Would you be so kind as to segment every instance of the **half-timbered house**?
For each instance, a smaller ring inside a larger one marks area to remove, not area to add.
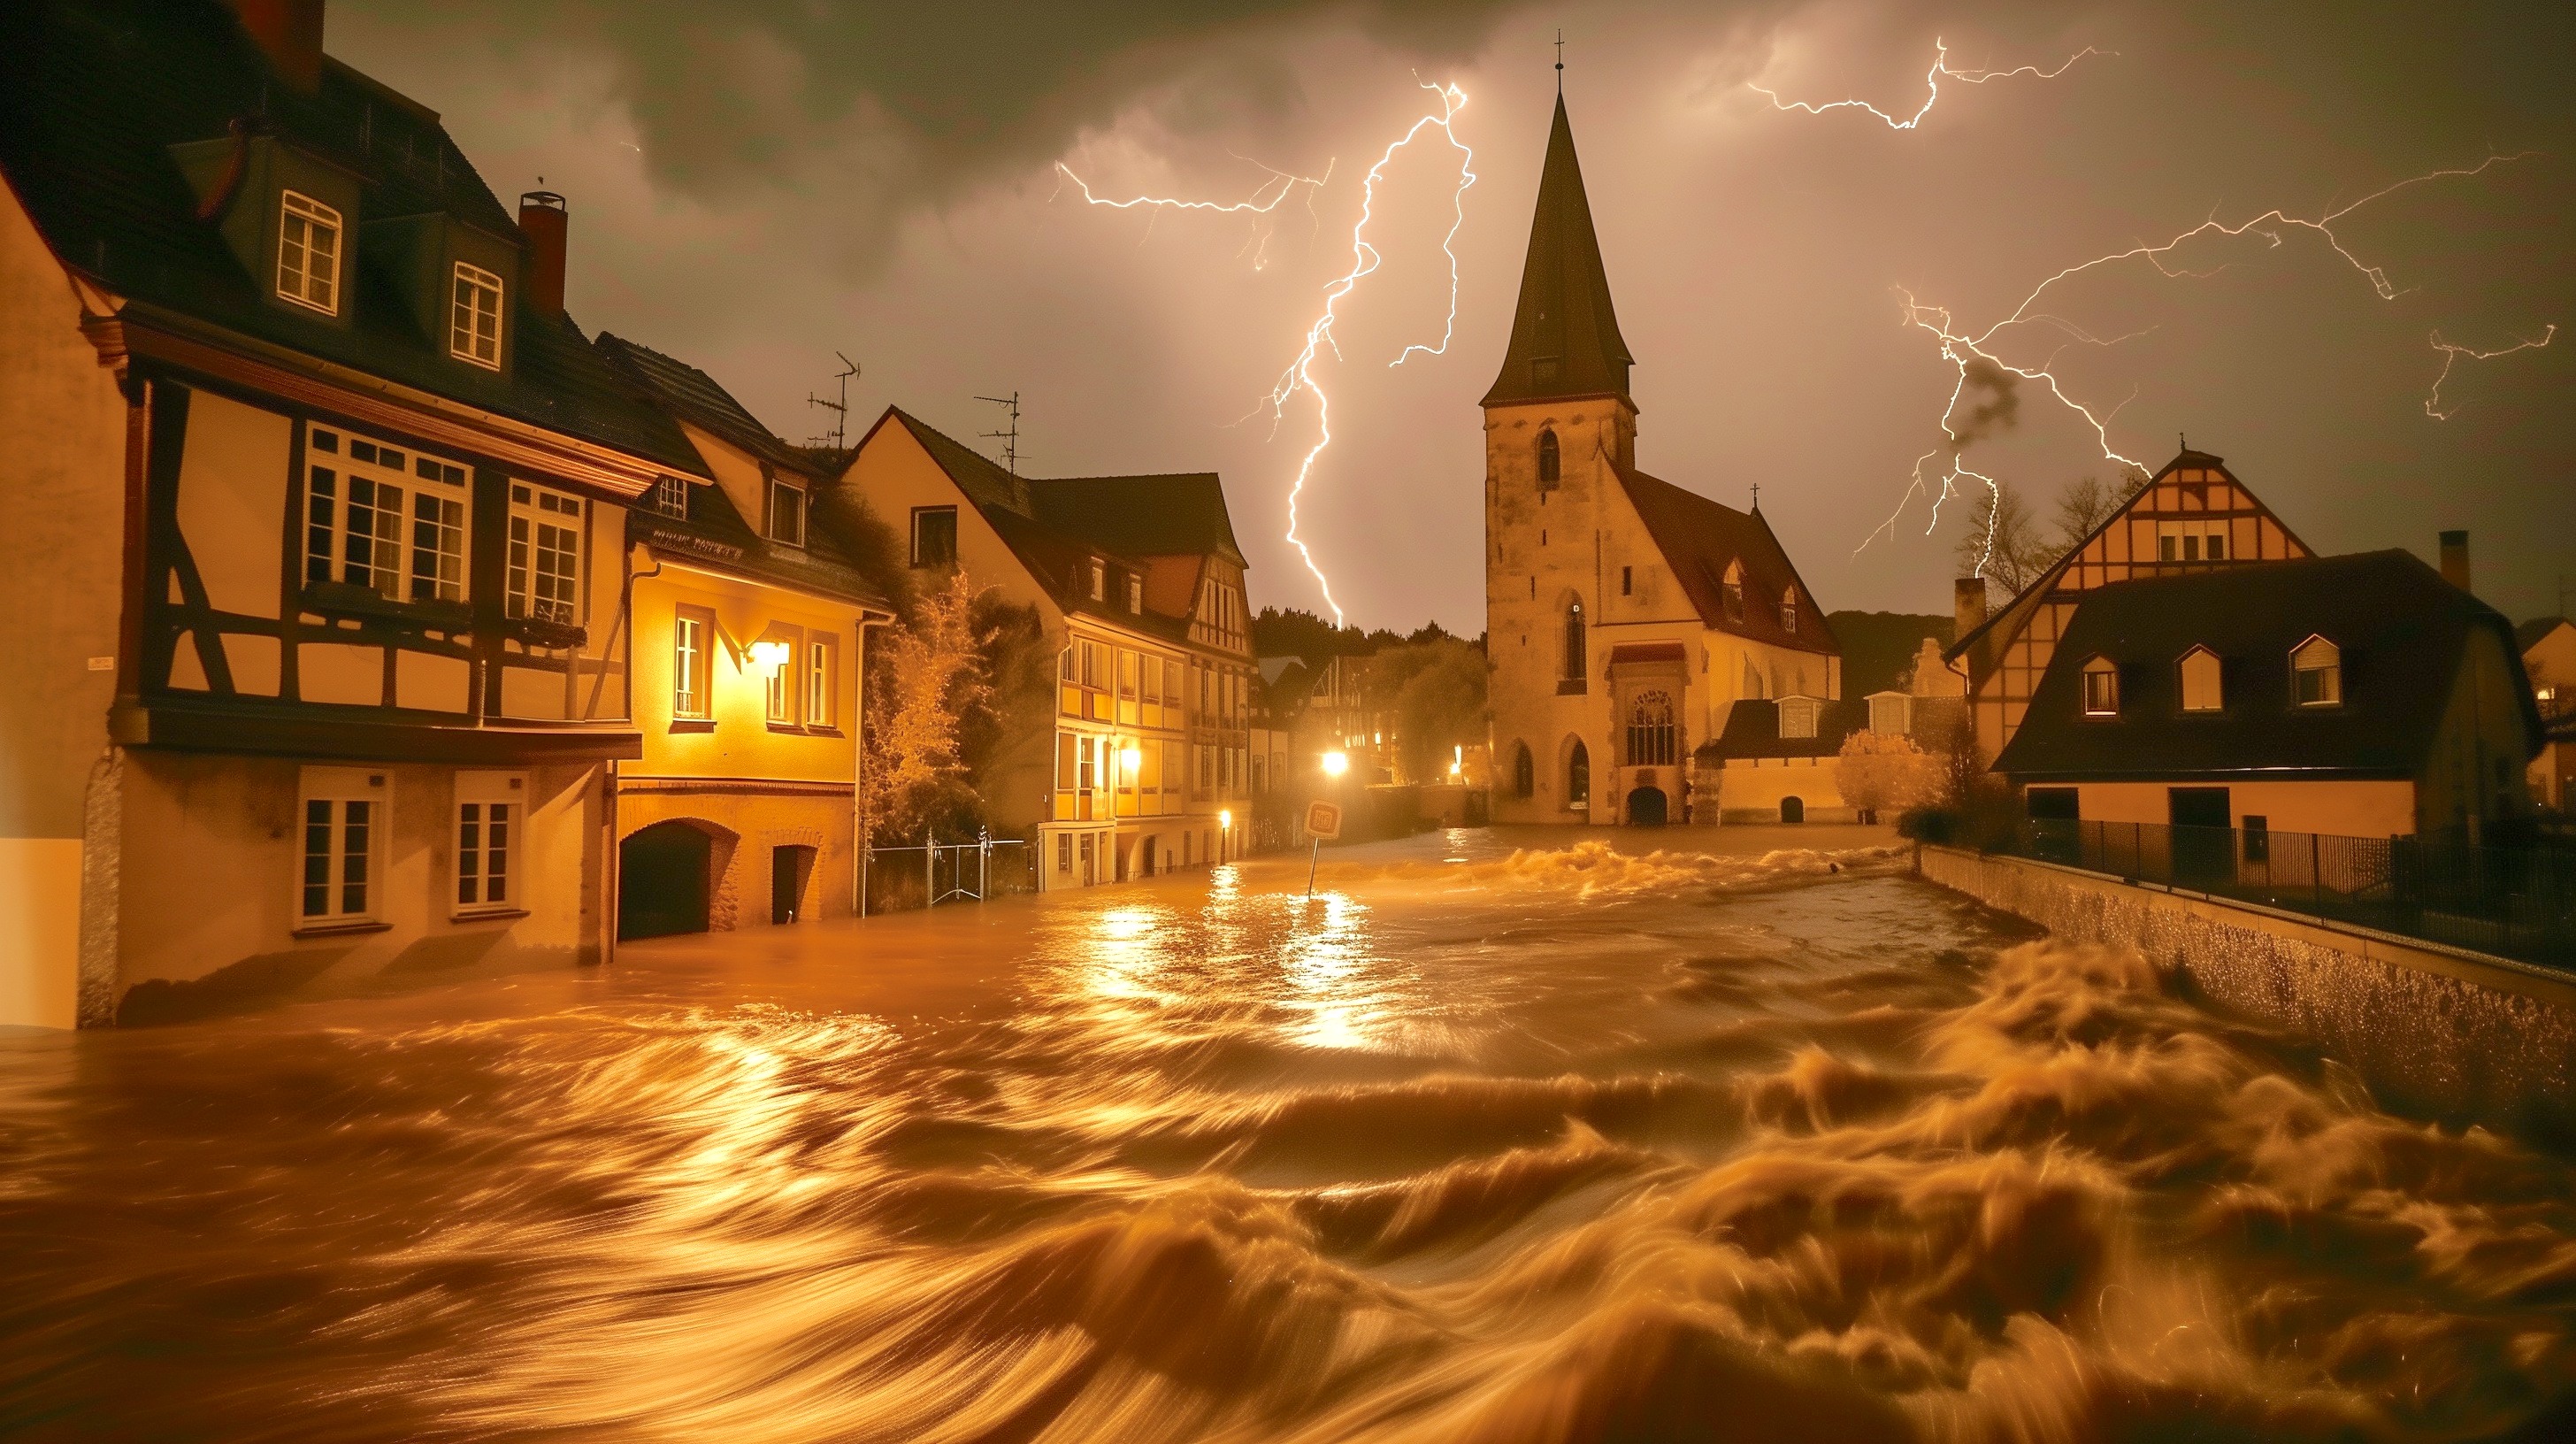
[[[613,762],[640,754],[627,669],[627,510],[665,477],[706,478],[709,469],[676,422],[635,398],[563,310],[567,213],[559,196],[529,193],[515,215],[494,196],[429,109],[321,53],[321,6],[38,2],[0,24],[0,424],[9,436],[0,523],[19,560],[0,572],[0,646],[19,682],[0,701],[0,907],[10,931],[0,1021],[72,1024],[173,1015],[313,980],[546,959],[596,961],[613,943],[610,830]]]

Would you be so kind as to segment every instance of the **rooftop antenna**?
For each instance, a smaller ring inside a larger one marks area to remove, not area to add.
[[[835,355],[842,363],[843,369],[837,373],[838,400],[826,399],[809,392],[808,405],[829,410],[835,414],[834,422],[826,435],[812,438],[812,444],[820,445],[827,441],[834,451],[846,448],[847,397],[849,380],[861,374],[862,368],[836,349]]]
[[[1557,54],[1555,65],[1558,95],[1561,100],[1563,92],[1563,82],[1565,66],[1563,61],[1564,45],[1562,28],[1558,28],[1555,43]]]
[[[978,395],[975,399],[1004,407],[1008,417],[1007,428],[978,434],[982,437],[1004,440],[1004,458],[1006,470],[1017,475],[1017,446],[1021,413],[1019,392],[1015,389],[1007,398]]]

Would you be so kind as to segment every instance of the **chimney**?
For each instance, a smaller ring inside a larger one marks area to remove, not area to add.
[[[563,195],[543,190],[523,193],[518,220],[527,243],[524,279],[524,299],[537,314],[549,317],[559,316],[564,312],[568,213]]]
[[[2468,535],[2466,530],[2447,530],[2440,533],[2440,572],[2445,581],[2464,592],[2472,590]]]
[[[257,43],[278,75],[292,88],[308,95],[318,90],[322,58],[325,0],[231,0],[232,7],[245,31]]]
[[[1982,577],[1958,578],[1954,584],[1954,645],[1984,623],[1987,613],[1987,587]]]

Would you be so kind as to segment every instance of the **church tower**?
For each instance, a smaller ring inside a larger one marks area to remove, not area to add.
[[[1632,358],[1621,335],[1562,95],[1554,111],[1510,343],[1499,374],[1482,401],[1486,447],[1486,558],[1497,821],[1581,821],[1582,785],[1606,759],[1589,723],[1597,706],[1592,632],[1603,608],[1602,508],[1618,506],[1619,470],[1633,467],[1637,410],[1628,392]]]

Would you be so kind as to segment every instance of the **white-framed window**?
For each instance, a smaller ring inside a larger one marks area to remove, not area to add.
[[[781,544],[800,548],[805,546],[807,494],[802,485],[782,477],[772,476],[768,484],[768,538]]]
[[[282,299],[331,315],[337,315],[343,228],[341,212],[290,189],[282,192],[276,289]]]
[[[2295,706],[2306,708],[2333,707],[2341,704],[2340,651],[2336,644],[2320,636],[2311,636],[2292,652]]]
[[[2097,656],[2086,662],[2082,670],[2083,711],[2086,716],[2116,716],[2119,709],[2118,667],[2109,659]]]
[[[672,476],[664,476],[657,479],[652,495],[652,503],[655,510],[662,515],[677,519],[686,520],[689,514],[688,501],[688,484],[684,479]]]
[[[500,369],[503,284],[500,276],[460,260],[453,267],[450,346],[452,356],[489,370]]]
[[[1819,702],[1813,698],[1792,697],[1778,701],[1779,735],[1785,739],[1811,739],[1817,735]]]
[[[379,860],[384,849],[391,792],[386,774],[358,768],[316,767],[302,770],[299,791],[300,853],[296,914],[302,927],[327,927],[376,921],[380,904]]]
[[[2183,520],[2168,520],[2158,522],[2158,560],[2164,562],[2227,561],[2229,524],[2222,520],[2197,521]]]
[[[305,456],[305,578],[308,583],[341,582],[361,586],[395,602],[462,602],[466,600],[466,550],[471,493],[465,468],[452,462],[319,426],[308,429]]]
[[[2209,713],[2221,711],[2223,704],[2223,670],[2221,659],[2206,647],[2196,646],[2185,653],[2179,664],[2182,711],[2188,713]]]
[[[1130,574],[1126,580],[1126,610],[1132,614],[1141,614],[1143,607],[1143,579],[1139,575]]]
[[[952,506],[914,508],[912,515],[911,565],[916,568],[933,568],[954,565],[957,555],[957,508]]]
[[[808,726],[827,728],[834,725],[836,638],[809,635],[805,645],[805,719]]]
[[[774,629],[768,640],[783,646],[783,654],[774,666],[768,667],[764,682],[767,721],[773,725],[794,726],[799,722],[802,677],[801,638],[793,629]]]
[[[1089,597],[1096,602],[1106,600],[1105,569],[1102,561],[1095,558],[1089,564]]]
[[[681,607],[675,612],[673,630],[673,714],[678,718],[703,719],[709,716],[712,675],[711,645],[715,632],[712,613],[693,607]]]
[[[581,576],[584,553],[585,507],[582,499],[516,480],[510,486],[507,564],[508,615],[577,625],[581,619]]]
[[[527,805],[527,785],[524,773],[460,772],[455,778],[456,800],[454,835],[456,848],[454,909],[458,914],[519,909],[522,905],[519,886]]]

